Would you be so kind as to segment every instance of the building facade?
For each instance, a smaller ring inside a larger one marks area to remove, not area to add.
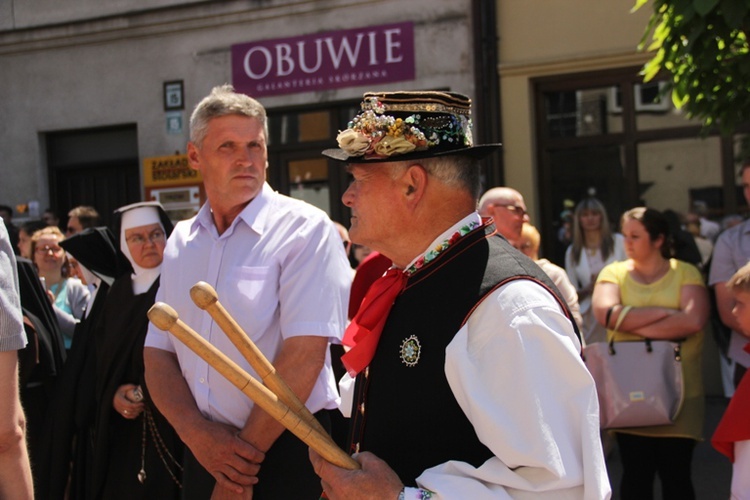
[[[624,209],[641,204],[685,213],[694,201],[705,201],[713,218],[747,210],[737,188],[737,143],[747,129],[732,137],[700,136],[700,127],[659,95],[660,82],[643,83],[638,71],[649,56],[636,50],[650,15],[649,4],[632,14],[633,0],[563,2],[546,0],[412,0],[315,0],[152,0],[100,2],[89,0],[62,3],[51,0],[8,0],[0,4],[0,150],[2,154],[0,203],[27,209],[18,218],[33,218],[48,206],[63,213],[78,204],[94,204],[106,217],[115,207],[151,196],[171,205],[175,219],[190,215],[202,198],[198,178],[186,171],[184,158],[190,110],[215,85],[229,82],[257,97],[269,110],[269,181],[275,189],[323,207],[334,219],[346,222],[348,214],[339,199],[349,180],[341,168],[319,156],[353,115],[364,91],[426,89],[442,89],[466,93],[475,101],[475,142],[504,142],[503,150],[483,164],[485,188],[505,183],[518,189],[527,199],[533,222],[541,229],[544,255],[559,263],[564,245],[555,243],[562,211],[592,193],[605,202],[614,222]]]
[[[29,219],[49,206],[63,213],[79,204],[93,204],[107,217],[116,206],[152,197],[171,205],[176,219],[191,215],[200,200],[199,179],[184,170],[191,108],[215,85],[230,83],[259,99],[269,111],[269,181],[276,190],[307,200],[326,210],[335,220],[348,220],[339,198],[349,182],[343,168],[322,158],[320,150],[334,146],[337,133],[355,113],[364,91],[424,89],[443,89],[465,93],[474,99],[481,116],[485,96],[496,102],[497,90],[478,95],[475,80],[482,72],[476,61],[482,30],[475,17],[494,30],[494,14],[482,14],[492,2],[435,0],[406,2],[388,0],[363,2],[352,0],[305,1],[277,0],[237,1],[141,0],[137,2],[99,2],[92,0],[70,2],[11,0],[0,5],[0,115],[7,118],[0,126],[3,181],[0,185],[0,203],[28,209],[16,217]],[[485,115],[499,123],[496,111]],[[488,67],[496,75],[494,61]]]
[[[634,0],[560,2],[543,0],[498,1],[499,64],[505,181],[520,190],[529,202],[534,223],[540,227],[545,255],[560,263],[565,246],[556,243],[561,213],[591,194],[603,201],[616,228],[620,213],[639,204],[685,214],[697,200],[704,202],[711,217],[717,220],[728,214],[747,212],[747,208],[738,186],[739,142],[748,132],[747,128],[728,138],[712,132],[702,137],[701,127],[673,105],[669,96],[660,95],[664,85],[658,81],[644,83],[639,71],[651,56],[637,49],[652,11],[649,3],[633,13]]]

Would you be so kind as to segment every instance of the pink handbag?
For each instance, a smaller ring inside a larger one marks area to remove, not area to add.
[[[607,343],[601,342],[588,345],[583,350],[585,362],[596,384],[600,409],[600,426],[604,429],[651,426],[672,424],[679,414],[684,398],[684,389],[680,350],[680,342],[648,339],[615,343],[613,339]],[[615,327],[616,332],[630,307],[626,307],[621,313]]]

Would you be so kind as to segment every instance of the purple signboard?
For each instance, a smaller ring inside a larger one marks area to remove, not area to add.
[[[411,80],[415,78],[414,37],[412,21],[394,24],[320,33],[295,37],[244,43],[232,46],[232,81],[236,90],[255,97],[274,95]]]

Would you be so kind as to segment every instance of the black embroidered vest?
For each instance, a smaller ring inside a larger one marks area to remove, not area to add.
[[[464,461],[477,467],[492,456],[491,451],[479,441],[473,427],[454,398],[445,375],[445,350],[474,307],[495,288],[509,279],[524,278],[539,282],[552,293],[571,319],[570,313],[551,280],[528,258],[516,250],[502,237],[494,235],[494,225],[484,225],[469,233],[409,278],[405,289],[393,305],[371,364],[357,377],[352,413],[351,452],[370,451],[386,461],[397,473],[405,485],[416,486],[415,479],[426,469],[450,460]],[[509,361],[498,358],[498,364]],[[498,380],[498,384],[513,382]]]

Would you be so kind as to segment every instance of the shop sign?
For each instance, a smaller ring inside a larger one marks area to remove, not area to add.
[[[254,97],[295,93],[411,80],[415,79],[414,35],[413,22],[400,23],[337,31],[326,32],[294,37],[245,43],[232,46],[232,79],[235,89]]]
[[[192,169],[189,164],[187,155],[173,155],[169,156],[149,157],[143,159],[144,187],[191,185],[202,184],[202,177],[199,171]]]

